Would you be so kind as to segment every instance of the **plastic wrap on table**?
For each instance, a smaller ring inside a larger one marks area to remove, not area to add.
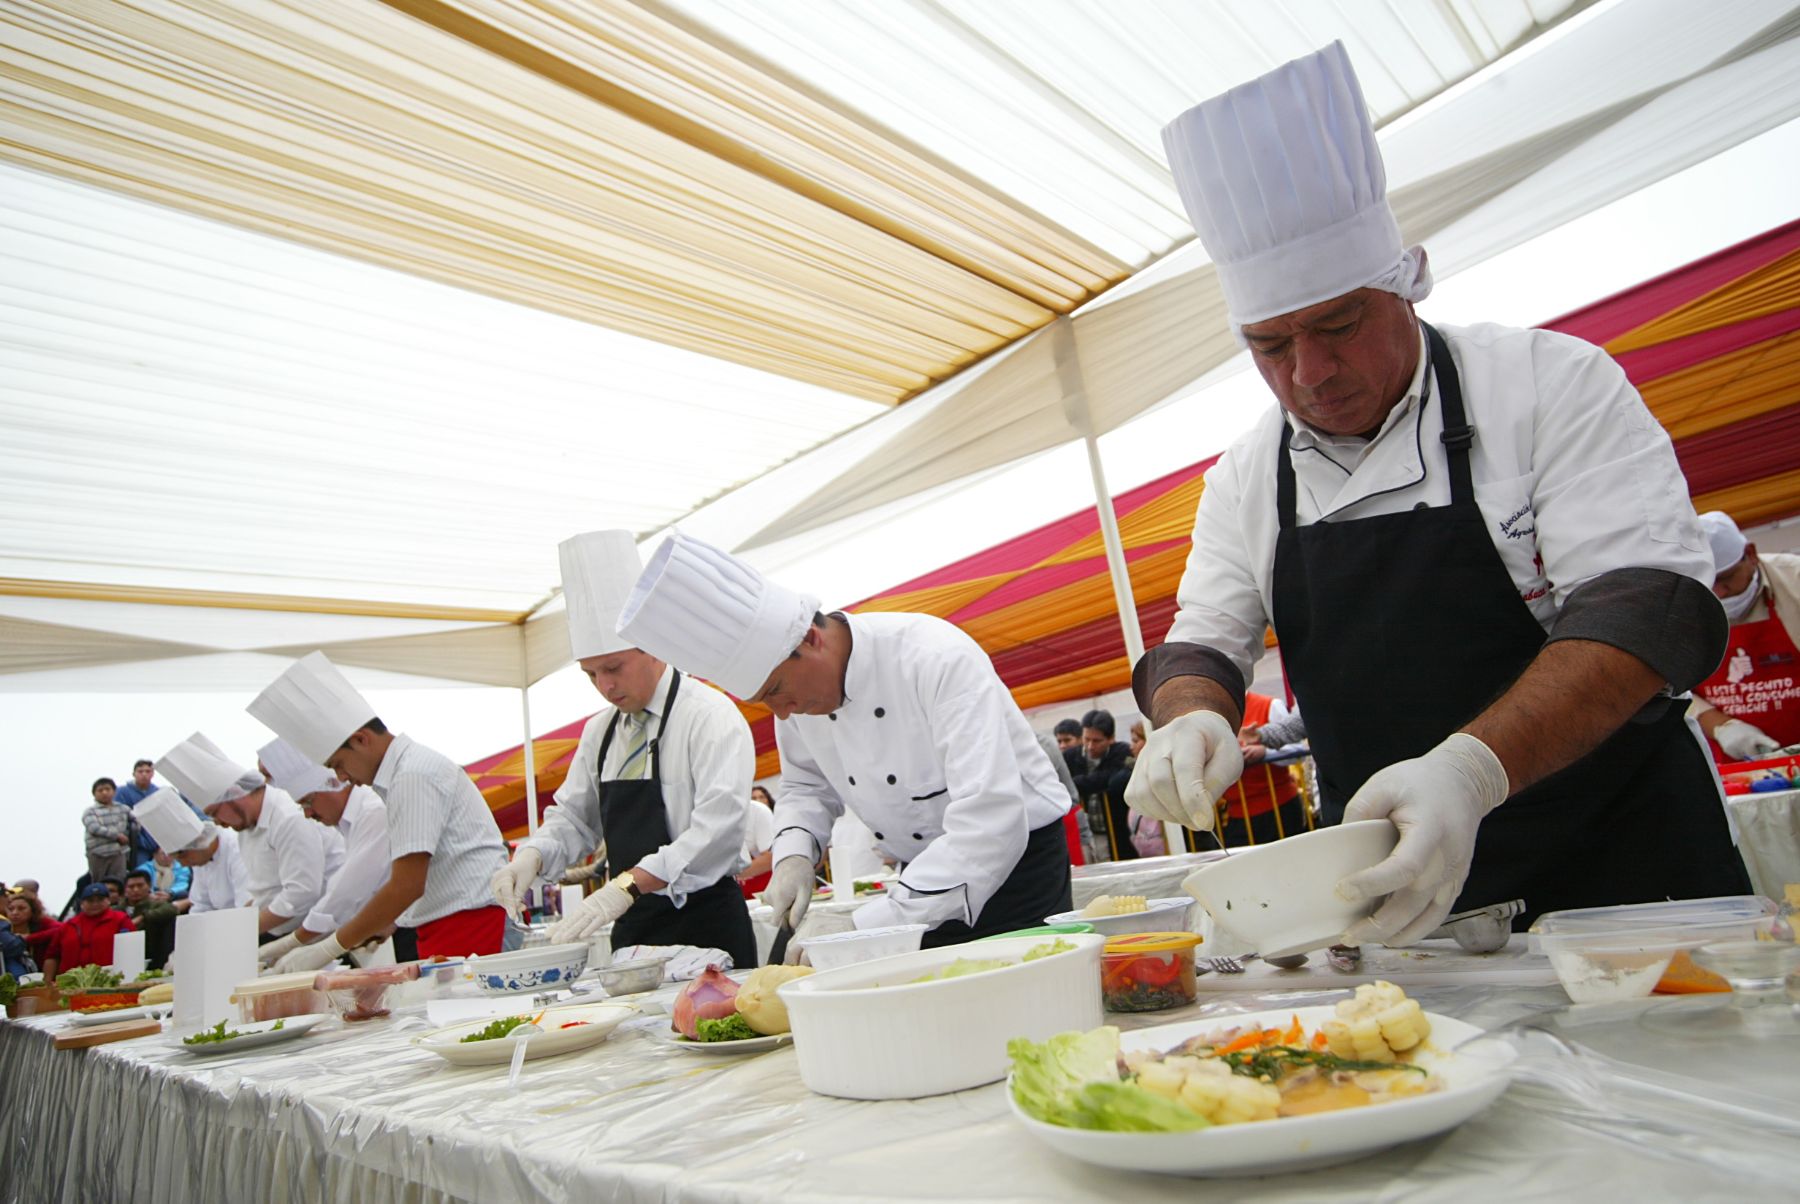
[[[455,1068],[410,1043],[428,1027],[422,1018],[393,1017],[203,1061],[148,1038],[71,1054],[49,1047],[60,1017],[0,1025],[0,1077],[10,1093],[0,1118],[0,1201],[65,1199],[399,1203],[459,1200],[633,1201],[1076,1200],[1125,1197],[1135,1201],[1400,1199],[1713,1198],[1791,1200],[1794,1122],[1775,1115],[1751,1125],[1740,1098],[1718,1104],[1678,1070],[1654,1082],[1615,1058],[1572,1054],[1585,1029],[1555,1027],[1571,1011],[1555,989],[1447,988],[1417,992],[1424,1005],[1483,1026],[1550,1027],[1560,1038],[1501,1034],[1522,1044],[1521,1084],[1455,1132],[1342,1166],[1301,1174],[1209,1182],[1105,1171],[1046,1152],[1012,1120],[1001,1083],[938,1098],[875,1104],[818,1097],[801,1086],[792,1048],[745,1057],[702,1058],[671,1043],[665,1016],[631,1021],[589,1052],[527,1063],[517,1093],[505,1090],[505,1069]],[[1205,997],[1191,1008],[1116,1019],[1130,1027],[1335,1000],[1343,991]],[[1647,1066],[1667,1055],[1645,1035]],[[1623,1042],[1641,1031],[1621,1019]]]

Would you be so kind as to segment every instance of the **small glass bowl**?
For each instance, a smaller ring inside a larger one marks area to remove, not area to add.
[[[1675,999],[1644,1012],[1643,1025],[1661,1033],[1698,1038],[1800,1038],[1800,1007],[1791,1000],[1786,981],[1800,969],[1800,945],[1788,941],[1744,940],[1706,944],[1690,951],[1695,964],[1730,981],[1731,994]]]

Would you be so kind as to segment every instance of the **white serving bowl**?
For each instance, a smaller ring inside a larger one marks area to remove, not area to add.
[[[1106,937],[1094,933],[997,939],[921,951],[820,972],[782,984],[778,993],[787,1005],[803,1083],[817,1093],[855,1099],[915,1098],[970,1088],[1004,1078],[1010,1066],[1006,1043],[1017,1036],[1040,1041],[1061,1032],[1094,1028],[1104,1022],[1100,988],[1100,961]],[[920,983],[913,980],[964,958],[1012,960],[1018,964],[952,979]],[[1076,948],[1029,962],[1019,961],[1031,948],[1059,939]]]
[[[1351,905],[1336,895],[1335,887],[1344,876],[1371,867],[1386,858],[1398,842],[1398,830],[1386,819],[1346,824],[1322,829],[1270,843],[1231,851],[1230,856],[1198,868],[1183,881],[1183,888],[1203,905],[1218,926],[1228,930],[1266,958],[1307,952],[1335,943],[1352,924],[1372,913],[1380,899]]]
[[[478,987],[486,993],[501,994],[551,987],[563,987],[578,977],[586,967],[589,950],[584,942],[543,946],[511,952],[468,958],[467,966]]]
[[[1095,932],[1110,936],[1144,932],[1190,931],[1188,912],[1194,901],[1191,896],[1149,899],[1146,911],[1110,916],[1089,916],[1078,910],[1045,917],[1045,924],[1087,923],[1092,925]]]
[[[917,951],[928,925],[922,924],[900,925],[848,931],[808,938],[797,943],[797,948],[804,951],[810,964],[817,970],[832,969]]]

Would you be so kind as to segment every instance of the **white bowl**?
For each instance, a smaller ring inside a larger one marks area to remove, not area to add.
[[[586,967],[589,947],[585,944],[558,944],[469,958],[467,963],[471,974],[480,989],[486,993],[503,994],[554,986],[562,987],[576,979]]]
[[[1002,1079],[1009,1070],[1008,1041],[1016,1037],[1042,1041],[1062,1031],[1090,1029],[1103,1023],[1099,965],[1106,938],[1094,933],[997,939],[921,951],[817,973],[782,984],[778,992],[788,1008],[803,1083],[817,1093],[855,1099],[902,1099],[962,1090]],[[964,957],[1009,960],[1019,964],[951,979],[920,983],[914,980]],[[1019,961],[1031,948],[1059,939],[1076,948],[1029,962]]]
[[[1149,899],[1145,911],[1112,916],[1088,916],[1078,910],[1045,917],[1045,924],[1087,923],[1092,925],[1095,932],[1110,936],[1144,932],[1189,931],[1188,912],[1194,901],[1192,896]]]
[[[799,942],[797,947],[806,952],[809,963],[817,970],[832,969],[911,952],[918,951],[927,924],[906,924],[902,925],[848,931],[808,938]]]
[[[1183,888],[1204,906],[1217,925],[1231,932],[1266,958],[1308,952],[1334,943],[1354,923],[1372,913],[1380,899],[1351,905],[1336,895],[1335,887],[1344,876],[1371,867],[1386,858],[1398,842],[1398,830],[1387,820],[1371,820],[1325,828],[1271,843],[1232,851],[1228,857],[1198,868],[1183,881]]]

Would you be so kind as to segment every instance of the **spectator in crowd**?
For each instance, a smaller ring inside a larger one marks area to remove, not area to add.
[[[135,931],[135,926],[125,913],[111,907],[106,886],[98,881],[82,889],[78,913],[62,926],[54,952],[54,963],[60,971],[87,965],[110,966],[113,960],[113,940],[118,933]],[[53,972],[46,968],[47,977]]]
[[[8,892],[6,900],[6,916],[14,932],[25,940],[30,955],[41,969],[52,954],[61,924],[46,912],[34,889],[27,890],[25,884],[32,880],[23,880]]]
[[[1140,754],[1146,743],[1147,739],[1144,723],[1140,720],[1133,723],[1129,730],[1129,744],[1130,754],[1133,760]]]
[[[123,891],[123,878],[110,876],[102,879],[103,884],[107,887],[110,906],[116,909],[122,909],[124,896]]]
[[[37,970],[36,962],[30,955],[25,939],[13,929],[10,920],[0,917],[0,969],[18,979]]]
[[[178,904],[178,911],[185,912],[193,872],[172,858],[168,851],[159,847],[137,869],[149,874],[153,899]]]
[[[137,803],[155,792],[153,761],[139,758],[134,764],[131,780],[116,791],[115,800],[129,809],[135,809]],[[142,825],[135,823],[135,816],[132,828],[132,845],[131,864],[138,865],[150,858],[157,846],[153,836]]]
[[[1081,798],[1089,802],[1090,814],[1100,822],[1095,827],[1096,841],[1103,856],[1112,861],[1135,859],[1138,853],[1130,838],[1130,821],[1124,795],[1130,776],[1130,752],[1128,746],[1114,740],[1115,722],[1109,711],[1096,709],[1086,713],[1081,720],[1082,740],[1077,747],[1064,750],[1064,756]]]
[[[121,878],[130,860],[130,811],[115,800],[116,784],[110,777],[100,777],[91,786],[93,802],[84,812],[82,818],[90,883],[98,882],[107,877]]]
[[[1080,746],[1082,734],[1082,723],[1074,718],[1066,718],[1057,723],[1053,731],[1056,747],[1065,753]]]
[[[772,847],[774,839],[773,797],[765,787],[756,784],[751,789],[746,811],[746,822],[742,856],[747,865],[735,875],[746,899],[751,899],[767,885],[772,866]]]
[[[146,967],[159,970],[166,962],[174,947],[174,924],[179,912],[172,902],[153,898],[151,877],[145,870],[129,871],[124,884],[122,909],[136,927],[146,934],[145,945]]]
[[[1049,760],[1070,800],[1071,807],[1064,817],[1065,839],[1069,847],[1071,865],[1091,864],[1099,860],[1094,844],[1093,833],[1069,768],[1061,750],[1053,737],[1042,733],[1034,733],[1040,746]]]

